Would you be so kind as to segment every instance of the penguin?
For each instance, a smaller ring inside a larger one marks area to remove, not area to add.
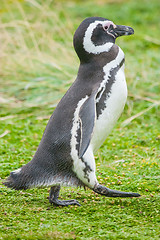
[[[96,176],[96,170],[94,154],[106,139],[123,111],[127,97],[127,87],[125,79],[124,68],[125,57],[123,52],[120,47],[115,44],[117,37],[134,34],[134,30],[130,27],[122,25],[117,25],[105,18],[99,17],[88,17],[79,26],[75,32],[73,39],[74,48],[78,56],[80,63],[77,78],[58,104],[49,120],[37,150],[32,160],[20,168],[10,173],[10,175],[3,184],[8,187],[18,190],[36,187],[50,187],[49,202],[52,204],[61,206],[76,205],[81,205],[76,199],[68,200],[60,200],[58,199],[61,186],[68,186],[87,187],[99,194],[109,197],[139,197],[139,193],[125,192],[110,189],[98,183]]]

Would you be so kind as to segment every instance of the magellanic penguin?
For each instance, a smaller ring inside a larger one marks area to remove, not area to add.
[[[116,38],[120,36],[133,34],[134,30],[129,26],[116,25],[111,21],[107,19],[99,17],[91,17],[84,20],[75,32],[73,41],[75,50],[79,58],[80,62],[77,78],[58,104],[47,125],[41,141],[35,154],[32,160],[22,167],[10,173],[4,184],[8,187],[18,190],[36,187],[51,186],[49,198],[50,203],[63,206],[74,204],[81,205],[75,200],[70,200],[62,201],[58,199],[61,185],[67,185],[86,186],[95,192],[108,197],[140,197],[138,193],[123,192],[109,189],[104,186],[99,184],[96,177],[96,170],[94,154],[104,141],[117,121],[124,108],[127,97],[127,87],[124,72],[124,53],[115,43]]]

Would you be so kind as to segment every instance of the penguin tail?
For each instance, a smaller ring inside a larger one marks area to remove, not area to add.
[[[23,190],[30,188],[29,185],[29,183],[27,183],[27,180],[21,169],[22,168],[18,169],[10,173],[10,176],[3,182],[3,186],[4,185],[9,188],[16,189],[14,190],[18,190],[25,189]]]
[[[37,166],[39,164],[35,164],[33,160],[27,163],[27,164],[16,170],[11,172],[9,177],[3,182],[3,185],[16,190],[24,190],[35,187],[39,184],[44,177],[44,171],[42,171],[42,169]]]
[[[74,186],[84,186],[84,185],[77,177],[73,172],[69,165],[69,168],[61,169],[56,166],[58,165],[51,163],[54,162],[52,157],[50,160],[48,156],[47,156],[49,160],[48,161],[44,161],[42,160],[46,158],[41,154],[42,155],[39,154],[37,158],[35,154],[33,159],[25,165],[18,169],[10,173],[10,175],[3,183],[6,187],[11,188],[17,190],[24,190],[36,187],[40,188],[41,187],[46,187],[53,186],[58,184],[67,186],[71,185]]]

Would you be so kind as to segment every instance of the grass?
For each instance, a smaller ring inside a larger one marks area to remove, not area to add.
[[[76,198],[82,205],[81,207],[73,206],[65,208],[51,206],[48,201],[48,189],[35,189],[24,191],[16,191],[6,188],[0,183],[0,239],[126,239],[159,239],[160,213],[160,198],[159,194],[160,186],[159,166],[160,160],[160,99],[159,95],[160,91],[159,76],[160,78],[159,33],[160,26],[159,17],[160,2],[156,0],[128,1],[122,0],[116,1],[112,0],[104,1],[59,1],[45,0],[7,1],[3,0],[0,9],[1,32],[0,36],[1,44],[0,56],[1,58],[0,79],[0,163],[2,181],[13,170],[28,162],[35,152],[49,118],[59,100],[74,80],[76,76],[79,63],[72,46],[72,36],[79,23],[87,16],[103,16],[112,20],[116,23],[132,26],[135,30],[135,36],[119,38],[117,42],[126,54],[126,75],[129,92],[128,100],[123,114],[112,132],[96,155],[97,175],[99,182],[113,189],[138,192],[143,196],[138,199],[121,199],[105,198],[87,190],[72,188],[63,188],[60,196],[64,199]]]

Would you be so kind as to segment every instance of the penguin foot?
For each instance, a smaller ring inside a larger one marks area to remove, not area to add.
[[[81,206],[78,201],[74,199],[70,200],[63,200],[63,201],[56,199],[49,199],[50,203],[54,205],[61,206],[76,205]]]
[[[104,195],[108,197],[140,197],[141,195],[137,193],[127,192],[123,192],[115,190],[113,190],[99,184],[95,186],[93,190],[93,191],[102,195]]]
[[[62,200],[64,201],[58,200],[60,188],[60,185],[58,185],[56,186],[51,187],[49,197],[49,201],[50,203],[58,206],[62,206],[75,205],[81,206],[78,201],[73,199],[71,200]]]

